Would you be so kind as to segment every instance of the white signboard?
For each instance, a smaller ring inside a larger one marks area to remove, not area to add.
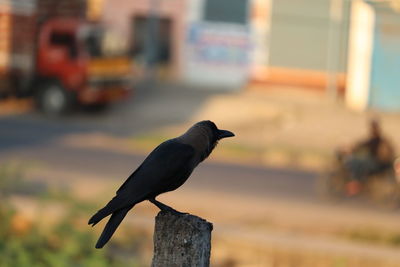
[[[219,23],[218,24],[210,23],[192,23],[189,30],[186,41],[185,76],[188,81],[201,85],[236,87],[243,85],[247,81],[248,75],[249,37],[247,27],[242,25],[231,25]]]

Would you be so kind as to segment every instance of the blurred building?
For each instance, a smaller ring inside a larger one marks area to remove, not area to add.
[[[251,43],[249,19],[249,1],[245,0],[140,0],[135,1],[116,0],[105,2],[102,19],[106,24],[111,25],[123,35],[130,39],[131,52],[137,64],[144,66],[154,64],[161,65],[165,73],[171,78],[185,82],[201,85],[228,87],[237,87],[247,83],[249,75],[249,63]]]
[[[349,106],[358,110],[363,110],[370,108],[391,111],[400,111],[400,77],[399,73],[400,65],[400,22],[399,9],[393,4],[400,3],[397,1],[371,1],[357,0],[353,2],[351,30],[350,34],[349,67],[347,86],[346,101]]]
[[[145,68],[149,65],[157,63],[164,66],[165,71],[174,78],[179,77],[182,66],[182,49],[184,37],[184,21],[186,13],[186,1],[182,0],[138,0],[134,1],[116,0],[104,2],[103,11],[101,20],[115,32],[124,38],[129,42],[129,50],[134,59],[135,63],[138,67]]]
[[[204,0],[190,2],[187,20],[186,36],[184,46],[184,69],[183,74],[185,80],[199,84],[218,86],[226,86],[236,88],[247,83],[249,74],[251,41],[249,17],[249,13],[250,1],[242,0]]]
[[[72,0],[68,1],[46,0],[0,0],[0,26],[3,30],[0,40],[0,71],[10,64],[18,65],[22,68],[28,68],[29,62],[26,55],[32,55],[32,42],[21,41],[27,36],[34,37],[31,21],[51,16],[77,16],[103,22],[128,43],[130,54],[139,70],[143,72],[156,69],[160,77],[207,87],[219,87],[238,88],[249,83],[281,84],[329,89],[334,93],[347,87],[346,100],[352,107],[389,107],[395,104],[388,104],[394,89],[384,86],[382,81],[393,81],[387,84],[397,84],[397,81],[387,76],[396,66],[383,59],[396,57],[399,52],[392,47],[397,47],[396,30],[386,30],[395,27],[397,14],[386,1],[346,0],[210,0]],[[110,38],[113,47],[120,43],[118,38]],[[360,22],[368,17],[366,27]],[[12,49],[13,53],[5,52]]]
[[[273,1],[271,15],[271,30],[270,34],[268,71],[264,77],[267,82],[285,84],[309,86],[321,88],[326,88],[329,79],[336,79],[337,86],[343,88],[345,83],[345,77],[347,61],[347,51],[350,5],[350,0],[300,0],[296,1],[284,0]]]
[[[334,77],[340,87],[344,87],[347,59],[347,50],[350,0],[302,0],[293,2],[288,0],[273,1],[251,0],[138,0],[134,1],[118,0],[104,2],[103,14],[102,18],[107,24],[112,25],[130,40],[133,54],[137,61],[151,61],[150,57],[158,54],[158,60],[166,66],[172,76],[176,79],[198,84],[228,86],[235,87],[252,82],[261,82],[312,86],[322,88],[326,86],[328,78]],[[156,36],[150,37],[153,31],[149,17],[156,17],[158,26]]]

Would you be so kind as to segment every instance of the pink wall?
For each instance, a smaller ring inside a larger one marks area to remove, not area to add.
[[[151,3],[157,3],[157,13],[159,13],[161,17],[166,17],[171,19],[172,23],[172,68],[175,78],[179,78],[182,72],[183,48],[185,37],[185,18],[187,13],[186,8],[186,0],[136,0],[132,1],[122,0],[109,0],[105,2],[103,12],[102,21],[106,23],[123,36],[127,36],[127,38],[131,38],[129,35],[131,31],[132,18],[137,15],[148,15],[151,11]]]

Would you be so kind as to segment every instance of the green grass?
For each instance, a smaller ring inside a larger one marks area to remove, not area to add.
[[[400,232],[386,231],[384,229],[366,228],[361,228],[363,229],[349,230],[344,232],[340,235],[348,239],[354,241],[365,243],[374,244],[384,245],[394,247],[400,247]]]

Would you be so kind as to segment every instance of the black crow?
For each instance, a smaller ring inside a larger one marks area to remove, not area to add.
[[[177,211],[155,199],[160,194],[174,190],[181,186],[188,178],[196,166],[205,159],[206,159],[215,147],[220,139],[235,136],[232,132],[225,130],[219,130],[212,121],[202,121],[195,124],[181,136],[166,141],[162,143],[151,152],[143,162],[128,178],[117,191],[112,200],[103,208],[90,218],[88,224],[96,225],[99,221],[108,216],[111,215],[96,245],[96,248],[102,248],[109,240],[129,210],[133,208],[137,203],[148,200],[162,210]]]

